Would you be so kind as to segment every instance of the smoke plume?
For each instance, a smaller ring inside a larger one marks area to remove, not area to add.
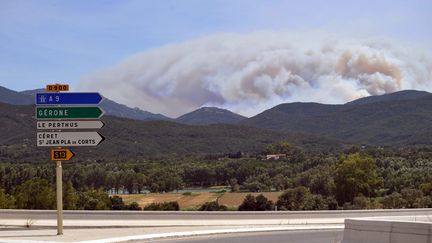
[[[307,101],[326,103],[343,103],[358,98],[371,95],[378,95],[408,89],[432,90],[432,57],[404,45],[397,44],[391,41],[363,39],[340,39],[333,37],[319,38],[312,35],[295,35],[287,33],[254,33],[252,34],[219,34],[149,50],[126,58],[117,65],[83,77],[79,86],[81,90],[98,90],[107,97],[123,104],[174,117],[184,114],[202,106],[215,106],[228,109],[249,117],[283,102]]]

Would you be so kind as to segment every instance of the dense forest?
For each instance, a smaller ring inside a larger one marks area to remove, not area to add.
[[[138,204],[125,205],[118,196],[109,196],[108,192],[117,193],[168,192],[193,187],[228,186],[233,193],[237,191],[252,192],[285,191],[275,203],[262,196],[247,196],[238,210],[280,210],[352,209],[381,208],[405,208],[432,207],[432,148],[411,148],[397,149],[374,147],[353,147],[340,152],[306,152],[285,142],[272,143],[263,151],[254,155],[234,154],[223,157],[210,155],[204,156],[176,157],[147,160],[134,160],[114,162],[106,161],[71,163],[64,163],[63,168],[65,209],[120,209],[139,210]],[[0,208],[55,209],[55,167],[53,163],[39,164],[3,162],[0,166]],[[146,210],[179,210],[175,202],[168,202],[162,205],[150,205]],[[226,210],[225,206],[210,202],[202,205],[201,210]],[[280,153],[288,155],[278,160],[265,160],[262,155]]]

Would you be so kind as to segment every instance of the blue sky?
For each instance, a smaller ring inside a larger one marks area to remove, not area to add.
[[[16,90],[32,89],[42,87],[48,83],[70,83],[73,87],[83,75],[114,65],[129,55],[168,44],[180,42],[216,33],[226,32],[245,33],[259,31],[287,31],[291,32],[314,31],[334,32],[352,37],[359,36],[369,36],[390,38],[431,51],[432,35],[432,0],[418,1],[291,1],[243,0],[209,1],[109,1],[42,1],[0,0],[0,85]]]

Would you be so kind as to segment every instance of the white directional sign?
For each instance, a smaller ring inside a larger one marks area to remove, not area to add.
[[[51,147],[60,147],[64,146],[68,147],[79,146],[96,146],[105,139],[99,133],[95,132],[37,132],[37,146],[40,147],[48,146]]]
[[[97,120],[87,120],[85,121],[37,121],[37,129],[42,130],[57,130],[76,129],[98,129],[102,128],[105,124],[101,121]]]

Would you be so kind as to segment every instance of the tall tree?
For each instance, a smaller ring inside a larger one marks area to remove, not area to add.
[[[5,190],[0,188],[0,209],[6,209],[13,208],[14,202],[13,198],[5,193]]]
[[[16,204],[17,208],[24,209],[55,209],[56,202],[55,199],[55,193],[53,188],[46,179],[42,179],[36,178],[27,181],[21,185],[15,188],[13,194],[16,199]]]
[[[347,202],[352,202],[355,197],[361,194],[367,197],[373,196],[375,191],[379,189],[383,186],[383,179],[377,175],[375,161],[371,157],[358,153],[343,156],[336,167],[335,177],[336,193],[336,198],[340,204]]]
[[[76,205],[78,200],[78,196],[76,191],[73,186],[71,181],[66,182],[64,187],[63,194],[63,208],[66,210],[72,210],[76,209],[77,206]]]
[[[305,210],[308,202],[310,202],[310,197],[312,196],[308,189],[305,187],[301,186],[293,189],[289,189],[285,191],[282,195],[279,196],[277,203],[278,209],[283,210]]]

